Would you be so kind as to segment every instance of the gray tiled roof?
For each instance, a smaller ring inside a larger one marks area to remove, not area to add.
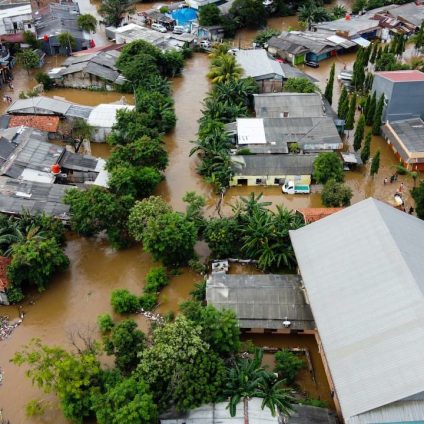
[[[421,27],[420,26],[424,19],[424,5],[415,3],[416,2],[412,2],[390,9],[389,13],[394,17],[399,19],[403,19],[408,22],[411,23],[417,27]]]
[[[232,309],[236,314],[241,328],[265,328],[274,329],[283,328],[283,321],[288,320],[292,322],[291,329],[311,329],[315,327],[309,305],[306,304],[304,294],[301,288],[300,277],[296,275],[241,275],[213,274],[207,279],[206,296],[207,303],[213,305],[219,309]]]
[[[71,103],[61,100],[53,99],[48,97],[42,96],[25,99],[18,99],[8,108],[7,113],[11,114],[18,113],[24,113],[51,114],[57,114],[64,115],[70,107]]]
[[[256,117],[283,117],[283,112],[288,112],[288,117],[315,117],[324,116],[323,104],[320,95],[316,93],[269,93],[265,94],[254,94],[254,104],[256,115]]]
[[[293,155],[289,154],[285,155],[270,155],[265,154],[261,155],[238,155],[231,158],[233,164],[232,168],[235,175],[246,176],[258,176],[301,175],[312,175],[313,165],[316,155],[309,154],[301,155]]]
[[[422,253],[424,249],[424,221],[377,200],[369,198],[350,207],[290,233],[297,260],[344,418],[347,424],[403,422],[408,421],[421,421],[424,416],[424,363],[422,359],[424,348],[424,263]]]

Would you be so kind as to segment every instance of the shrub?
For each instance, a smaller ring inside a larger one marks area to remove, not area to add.
[[[139,303],[139,307],[147,311],[150,311],[154,309],[157,304],[158,300],[158,298],[157,294],[153,293],[146,293],[140,297],[138,301]]]
[[[6,289],[6,293],[9,303],[14,304],[21,302],[24,298],[25,297],[20,287],[16,285],[8,285],[10,286]]]
[[[282,377],[286,380],[287,384],[293,384],[295,380],[300,369],[304,367],[305,363],[302,359],[298,358],[295,354],[286,349],[284,349],[275,353],[275,359],[276,363],[275,368],[275,372],[279,373]]]
[[[54,81],[51,79],[47,73],[40,71],[41,72],[37,72],[35,76],[36,81],[40,84],[43,84],[44,89],[47,90],[51,89],[54,85]]]
[[[108,333],[109,332],[113,329],[114,325],[113,319],[112,318],[109,314],[105,313],[98,316],[97,321],[97,323],[99,327],[102,334]]]
[[[136,312],[139,308],[139,300],[136,296],[125,289],[117,289],[112,292],[111,300],[111,304],[115,312],[122,314],[127,313],[132,313]]]
[[[146,277],[146,284],[144,288],[144,293],[157,293],[170,282],[167,276],[166,271],[164,267],[159,267],[157,268],[152,268],[149,272]]]

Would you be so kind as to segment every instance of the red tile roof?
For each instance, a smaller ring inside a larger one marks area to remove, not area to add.
[[[424,81],[424,73],[417,70],[405,70],[401,71],[386,71],[376,72],[376,74],[393,82],[405,82],[420,81]]]
[[[344,208],[301,208],[296,210],[303,216],[303,217],[306,224],[308,224],[319,220],[339,211],[343,209]]]
[[[24,41],[23,37],[23,33],[18,33],[14,34],[4,34],[0,36],[0,40],[4,42],[17,43],[21,43]]]
[[[0,256],[0,292],[5,290],[8,286],[9,285],[9,281],[7,277],[7,268],[10,263],[11,263],[11,259],[6,257]]]
[[[9,124],[9,128],[21,126],[25,126],[37,129],[41,131],[50,132],[57,132],[58,127],[59,123],[59,116],[45,116],[19,115],[15,115],[10,118]]]

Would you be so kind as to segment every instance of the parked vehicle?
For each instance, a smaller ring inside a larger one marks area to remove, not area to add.
[[[305,65],[313,68],[319,68],[319,63],[314,61],[305,61]]]
[[[182,26],[175,26],[173,30],[173,33],[176,34],[183,34],[185,32],[185,28]]]
[[[200,43],[200,47],[204,48],[205,49],[211,48],[211,42],[207,40],[202,40]]]
[[[349,71],[343,70],[345,71],[341,71],[337,78],[339,79],[337,80],[344,80],[351,81],[353,77],[353,71]]]
[[[288,194],[309,194],[310,192],[310,186],[307,184],[298,184],[293,181],[294,180],[290,180],[285,182],[285,183],[282,187],[282,192]]]
[[[157,23],[153,23],[151,27],[152,29],[162,33],[166,33],[167,31],[167,29],[162,25]]]

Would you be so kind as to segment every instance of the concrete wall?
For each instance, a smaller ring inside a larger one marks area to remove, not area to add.
[[[247,184],[242,184],[249,186],[275,186],[282,185],[286,179],[290,180],[294,180],[301,184],[311,184],[311,175],[276,175],[254,176],[246,176],[238,175],[233,177],[230,181],[230,186],[243,185],[239,184],[239,180],[247,180]],[[280,180],[277,183],[276,180]]]
[[[393,83],[386,79],[376,75],[374,81],[372,90],[375,90],[378,99],[383,92],[387,100],[387,105],[384,110],[383,115],[383,121],[393,121],[423,116],[424,114],[424,81],[406,82]]]
[[[113,83],[103,80],[91,74],[86,73],[82,72],[77,72],[77,73],[65,75],[61,80],[57,80],[58,84],[64,87],[73,88],[92,88],[101,90],[114,91]]]

